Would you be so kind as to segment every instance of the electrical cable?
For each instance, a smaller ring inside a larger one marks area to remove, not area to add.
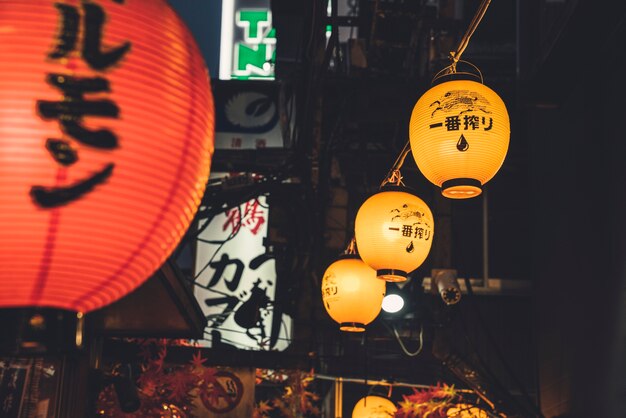
[[[398,342],[404,353],[408,356],[412,357],[416,356],[420,354],[423,348],[423,324],[420,325],[419,342],[419,348],[414,352],[410,352],[406,347],[402,341],[395,327],[396,326],[392,326],[394,333],[395,336]]]

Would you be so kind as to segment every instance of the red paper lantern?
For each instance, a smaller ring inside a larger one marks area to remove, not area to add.
[[[0,0],[0,307],[44,306],[86,312],[115,301],[138,286],[164,262],[184,234],[199,204],[208,177],[213,146],[213,101],[206,67],[190,33],[164,0],[104,0],[85,2],[74,0]]]

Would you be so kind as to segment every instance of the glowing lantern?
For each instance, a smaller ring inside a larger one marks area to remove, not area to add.
[[[434,232],[434,223],[433,216],[429,208],[419,197],[398,188],[390,187],[368,198],[358,211],[355,222],[355,236],[361,257],[366,264],[375,269],[378,277],[387,281],[399,282],[407,279],[408,274],[422,264],[430,251]]]
[[[385,282],[377,279],[375,271],[369,267],[356,255],[347,255],[343,256],[329,266],[324,274],[322,282],[322,295],[323,303],[330,317],[340,324],[340,331],[361,332],[365,330],[365,326],[375,319],[380,312],[385,292]]]
[[[208,177],[213,146],[213,103],[206,66],[188,30],[164,0],[102,1],[0,0],[0,191],[0,307],[44,306],[85,312],[106,305],[136,288],[163,263],[182,237],[197,209]]]
[[[396,406],[389,399],[377,396],[367,396],[359,400],[355,406],[352,413],[352,418],[390,418],[394,416],[397,410]]]
[[[425,177],[434,184],[442,188],[442,194],[448,198],[461,199],[474,197],[482,193],[482,186],[492,178],[503,164],[509,146],[510,126],[507,110],[502,100],[493,90],[478,82],[467,80],[454,80],[435,85],[420,98],[414,108],[411,116],[409,133],[412,152],[417,165]]]
[[[489,416],[485,411],[477,407],[470,405],[463,404],[459,404],[454,407],[450,408],[446,411],[446,415],[451,418],[488,418]]]

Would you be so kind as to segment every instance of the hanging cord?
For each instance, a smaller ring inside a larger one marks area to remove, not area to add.
[[[354,236],[353,236],[350,241],[348,245],[344,251],[344,255],[357,255],[358,253],[356,245],[356,240]]]
[[[403,351],[407,356],[412,357],[416,356],[421,353],[421,352],[423,348],[423,324],[420,325],[419,341],[419,345],[418,349],[414,352],[410,352],[406,347],[402,341],[399,334],[396,329],[392,324],[392,329],[395,336],[400,346]]]
[[[450,52],[451,65],[449,67],[452,73],[456,73],[456,65],[459,61],[463,53],[467,47],[469,43],[471,37],[474,33],[484,16],[491,1],[492,0],[482,0],[480,5],[467,30],[461,40],[456,50],[457,51]]]
[[[394,163],[392,167],[387,174],[387,175],[380,185],[380,189],[381,188],[388,184],[393,184],[399,186],[404,186],[402,180],[402,176],[400,172],[400,168],[404,163],[406,157],[411,150],[410,141],[407,141]]]

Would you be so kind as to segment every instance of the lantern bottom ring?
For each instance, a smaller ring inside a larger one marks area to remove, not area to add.
[[[382,269],[376,271],[377,277],[380,279],[390,282],[401,282],[406,281],[408,277],[408,273],[404,271],[395,269]]]
[[[464,199],[476,197],[482,193],[482,186],[481,182],[475,179],[467,178],[457,178],[443,182],[441,186],[443,196],[452,199]]]
[[[340,323],[340,329],[341,331],[354,332],[361,332],[365,331],[365,325],[361,323],[353,322],[344,322]]]

